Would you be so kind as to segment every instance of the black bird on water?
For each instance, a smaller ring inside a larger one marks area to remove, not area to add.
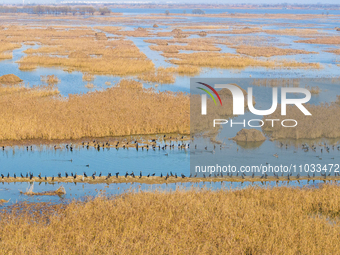
[[[2,179],[5,177],[3,176],[5,175],[1,174]]]
[[[99,177],[103,176],[102,175],[102,172],[100,172]]]
[[[142,171],[140,171],[140,175],[139,178],[142,178]]]
[[[87,175],[86,172],[84,172],[84,176],[86,179]]]
[[[59,171],[58,176],[58,178],[61,178],[61,173]]]
[[[75,173],[73,177],[74,177],[75,180],[77,177],[77,173]]]
[[[21,178],[25,178],[24,177],[22,173],[20,174]]]
[[[125,177],[126,179],[129,174],[128,173],[128,172],[126,172]]]
[[[65,177],[68,178],[68,174],[69,173],[65,172]]]
[[[40,172],[38,176],[40,180],[41,179],[43,178],[41,178],[41,174]]]
[[[45,180],[47,180],[46,174],[45,176]]]
[[[162,178],[163,177],[162,172],[160,176]]]
[[[131,174],[131,175],[134,179],[135,177],[135,175],[133,171]]]
[[[114,175],[116,175],[116,178],[118,178],[119,172],[118,172]]]
[[[52,181],[54,181],[54,176],[52,176]]]
[[[148,174],[147,177],[150,177],[150,174]]]
[[[10,174],[8,172],[7,178],[11,177],[10,176]]]
[[[13,177],[16,178],[16,175],[15,172]]]
[[[155,176],[155,173],[153,173],[152,176]]]
[[[185,175],[183,174],[180,175],[182,176],[180,177],[185,178]]]

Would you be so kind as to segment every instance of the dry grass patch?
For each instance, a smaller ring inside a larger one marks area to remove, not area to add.
[[[12,59],[13,58],[13,54],[11,53],[0,53],[0,60]]]
[[[336,45],[340,44],[340,36],[330,36],[328,37],[320,37],[312,39],[304,40],[300,40],[294,42],[301,43],[318,44],[332,44]]]
[[[318,63],[314,63],[298,62],[294,60],[292,61],[288,60],[284,60],[280,63],[279,61],[278,65],[279,67],[286,68],[295,68],[310,69],[308,68],[315,69],[319,69],[323,67]]]
[[[134,45],[132,41],[119,39],[108,40],[104,33],[97,32],[88,27],[73,27],[57,29],[49,27],[47,28],[38,28],[22,26],[10,26],[5,30],[0,30],[0,39],[4,40],[9,43],[22,43],[27,41],[39,43],[41,47],[37,49],[29,49],[24,52],[28,55],[22,58],[18,61],[20,70],[32,70],[39,66],[49,66],[66,68],[70,70],[76,70],[92,74],[131,75],[149,71],[154,68],[153,63]]]
[[[88,83],[84,86],[89,89],[90,89],[94,88],[94,84],[92,83]]]
[[[334,54],[340,55],[340,49],[334,49],[326,51]]]
[[[297,36],[313,36],[321,34],[318,30],[314,29],[300,29],[290,28],[285,28],[287,29],[268,30],[264,30],[262,31],[268,34],[280,35]]]
[[[41,79],[41,81],[46,83],[50,85],[54,85],[60,82],[59,78],[58,77],[54,75],[50,75],[44,76],[42,74]]]
[[[299,87],[301,79],[296,78],[294,79],[289,78],[285,79],[284,78],[280,79],[271,79],[265,78],[267,79],[253,79],[252,81],[252,85],[256,86],[271,87]]]
[[[306,87],[311,93],[312,94],[316,95],[320,93],[321,91],[321,89],[317,86],[309,87],[311,86],[306,86]]]
[[[82,77],[83,81],[93,81],[95,78],[95,76],[90,74],[85,73],[85,75],[84,73]]]
[[[318,54],[317,52],[313,52],[302,50],[284,48],[272,47],[274,46],[261,47],[245,45],[242,45],[238,46],[229,46],[232,48],[236,48],[236,52],[240,54],[243,54],[248,55],[254,57],[268,57],[280,55],[286,55],[307,54]]]
[[[3,84],[14,84],[22,82],[23,80],[21,79],[17,76],[13,74],[9,74],[1,76],[0,77],[0,83]]]
[[[1,127],[0,140],[50,139],[74,139],[86,137],[103,137],[142,134],[175,133],[188,134],[190,122],[189,111],[189,98],[186,94],[180,93],[162,92],[158,93],[151,89],[143,89],[141,83],[133,81],[122,80],[119,84],[103,91],[97,91],[81,95],[70,95],[68,99],[59,96],[59,92],[48,87],[44,90],[38,88],[34,89],[26,89],[1,95],[0,106],[0,123]]]
[[[149,46],[151,50],[160,51],[164,52],[165,53],[177,53],[181,50],[192,51],[221,51],[221,49],[213,45],[206,44],[202,44],[190,43],[186,45],[153,45]]]
[[[74,201],[67,205],[63,204],[56,205],[43,203],[31,204],[16,204],[1,212],[2,226],[0,230],[1,242],[0,250],[2,254],[18,253],[41,254],[78,254],[80,250],[85,254],[112,254],[118,251],[122,254],[289,254],[337,254],[339,249],[339,215],[340,205],[338,197],[340,190],[339,185],[323,185],[319,188],[290,188],[286,187],[264,188],[249,187],[242,190],[223,190],[213,191],[205,189],[198,190],[166,192],[145,192],[131,193],[113,197],[100,196],[94,199],[88,199],[84,202]]]
[[[21,47],[21,44],[17,43],[5,42],[0,38],[0,60],[11,59],[13,58],[12,53],[6,51],[13,51],[13,50]],[[0,30],[0,34],[3,33],[3,30]]]
[[[149,82],[164,84],[172,84],[175,82],[175,78],[172,72],[171,72],[165,68],[161,68],[163,67],[159,68],[153,72],[144,73],[139,75],[138,76],[137,78],[142,81]]]

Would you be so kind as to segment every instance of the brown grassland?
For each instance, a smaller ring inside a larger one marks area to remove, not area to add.
[[[43,139],[74,139],[85,137],[120,136],[138,134],[173,133],[188,134],[190,122],[189,111],[190,107],[188,95],[181,93],[162,92],[158,93],[151,89],[142,89],[142,84],[135,81],[121,80],[119,84],[106,90],[93,92],[82,95],[70,95],[69,98],[64,98],[59,95],[59,91],[50,86],[41,89],[38,87],[31,89],[19,85],[13,86],[1,85],[0,90],[1,99],[0,104],[0,121],[1,129],[0,140]]]
[[[337,254],[340,247],[339,241],[340,235],[339,214],[340,206],[339,197],[340,187],[336,184],[327,184],[317,188],[304,188],[282,187],[267,188],[249,187],[242,190],[223,190],[213,191],[205,189],[179,190],[171,192],[144,192],[130,193],[113,197],[100,196],[83,202],[74,201],[66,205],[62,204],[55,205],[46,203],[29,204],[23,203],[10,206],[0,212],[1,222],[0,235],[1,239],[0,254],[161,254]]]

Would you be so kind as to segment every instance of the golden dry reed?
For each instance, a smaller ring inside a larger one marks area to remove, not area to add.
[[[170,53],[165,53],[162,55],[169,58],[173,58],[169,60],[172,64],[183,65],[189,65],[202,67],[217,68],[222,68],[227,69],[231,68],[236,69],[243,69],[249,67],[281,68],[312,68],[316,69],[321,68],[320,63],[307,63],[294,61],[282,60],[275,61],[270,59],[265,60],[243,56],[227,53],[205,52],[196,52],[188,54],[180,53]]]
[[[246,45],[242,45],[238,46],[231,46],[229,47],[236,48],[236,53],[248,55],[254,57],[265,57],[278,56],[278,55],[282,56],[286,55],[307,54],[317,54],[317,52],[311,52],[303,50],[292,49],[286,48],[281,48],[270,46],[265,47],[261,47]]]
[[[10,45],[2,48],[5,50],[15,47],[20,43],[31,42],[42,45],[37,49],[30,48],[24,51],[27,55],[23,57],[18,61],[20,70],[30,71],[39,66],[50,67],[57,67],[66,68],[92,74],[100,74],[123,75],[137,74],[153,70],[154,68],[153,62],[144,55],[132,41],[121,39],[116,39],[108,38],[104,33],[98,32],[88,27],[71,27],[65,28],[55,27],[39,28],[23,26],[8,26],[6,30],[0,30],[0,40],[4,41],[4,45]]]
[[[190,129],[190,120],[189,113],[190,107],[189,96],[183,93],[161,92],[157,93],[152,89],[143,89],[141,83],[135,81],[121,80],[119,84],[103,91],[97,91],[81,95],[70,95],[68,99],[61,97],[58,91],[51,89],[29,89],[18,86],[13,87],[0,86],[0,106],[1,110],[0,115],[0,140],[43,139],[73,139],[87,137],[122,136],[127,135],[142,134],[175,133],[188,134]]]
[[[12,59],[13,56],[11,52],[9,52],[7,51],[11,51],[17,48],[20,48],[22,44],[16,43],[5,42],[1,41],[0,46],[0,60],[11,59]]]
[[[57,76],[53,75],[49,75],[45,76],[42,75],[41,77],[41,81],[46,83],[50,85],[54,85],[60,82],[60,81]]]
[[[337,254],[340,248],[340,225],[339,218],[340,204],[339,197],[340,187],[335,184],[327,184],[317,188],[303,188],[283,187],[265,188],[249,187],[242,190],[223,190],[213,191],[205,189],[179,190],[171,192],[144,192],[130,193],[114,197],[99,196],[82,202],[74,201],[67,205],[63,204],[56,205],[43,203],[17,204],[0,212],[1,222],[0,234],[1,238],[0,254],[152,254]]]
[[[154,71],[144,73],[137,76],[138,79],[142,81],[155,83],[166,84],[171,84],[175,83],[175,74],[182,75],[195,75],[199,74],[201,70],[200,68],[195,66],[181,65],[182,66],[164,68],[163,66],[159,68]]]

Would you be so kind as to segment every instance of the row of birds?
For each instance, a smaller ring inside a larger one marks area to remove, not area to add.
[[[83,178],[92,177],[92,179],[96,179],[96,172],[89,176],[84,172],[83,171],[83,175],[77,175],[77,173],[73,174],[73,172],[69,175],[66,171],[64,177],[67,178],[71,177],[75,179],[80,176]],[[23,178],[28,178],[31,180],[35,177],[33,173],[29,172],[24,176],[21,172],[20,176],[17,176],[14,172],[13,177],[14,178],[20,177]],[[169,176],[169,174],[165,175],[166,179],[172,177],[178,178],[178,175],[175,173],[174,175],[171,171]],[[136,176],[133,171],[130,175],[127,171],[125,175],[125,179],[126,178],[131,175],[134,179]],[[11,178],[10,173],[8,173],[6,177],[3,173],[0,175],[2,179],[6,178]],[[37,176],[37,177],[42,180],[42,179],[47,180],[48,176],[42,177],[40,172]],[[109,179],[113,175],[109,172],[105,179]],[[59,172],[57,176],[58,178],[62,178],[63,177],[61,173]],[[116,178],[119,178],[119,171],[115,173]],[[149,174],[145,177],[155,176],[156,174],[154,173],[153,174]],[[142,172],[140,172],[139,177],[140,178],[144,177],[143,176]],[[97,176],[99,177],[103,177],[102,172]],[[181,174],[181,177],[183,178],[187,177],[183,174]],[[52,180],[56,179],[54,178],[56,177],[52,176]],[[161,173],[160,177],[162,178],[163,174]]]
[[[73,172],[69,175],[66,171],[64,177],[67,178],[71,177],[75,179],[79,176],[83,178],[92,177],[92,179],[96,179],[96,172],[89,176],[84,171],[82,175],[77,175],[77,173],[73,174]],[[224,176],[222,172],[213,175],[209,174],[207,177],[204,173],[202,178],[208,178],[228,177],[232,178],[234,173],[228,173]],[[168,172],[166,175],[160,174],[160,178],[165,177],[165,181],[166,180],[171,177],[177,178],[181,177],[182,178],[187,178],[183,173],[179,177],[176,172],[174,175],[170,170],[170,175]],[[143,176],[142,171],[140,171],[140,174],[136,176],[133,171],[129,174],[127,171],[124,176],[126,179],[129,175],[134,178],[142,178]],[[21,172],[20,177],[23,178],[29,178],[31,181],[34,177],[34,173],[28,172],[25,177]],[[245,180],[246,174],[242,172],[240,176],[238,172],[234,176],[236,178],[241,178]],[[331,173],[325,174],[327,173],[321,173],[321,175],[325,180],[327,177],[331,177]],[[266,173],[260,176],[260,179],[266,179],[270,176]],[[7,175],[1,174],[1,178],[4,179],[5,177],[10,178],[10,172]],[[308,173],[307,178],[309,179],[317,177],[314,172],[311,177]],[[292,176],[292,172],[287,174],[287,179],[290,180]],[[108,179],[112,177],[112,173],[108,173],[105,179]],[[193,177],[196,178],[198,177],[197,172],[194,176],[191,174],[187,177],[191,178]],[[115,172],[115,178],[119,178],[119,172]],[[149,177],[151,176],[153,177],[157,174],[153,173],[154,174],[149,174],[145,177]],[[278,174],[274,173],[274,178],[275,176],[278,180],[280,177]],[[251,176],[251,178],[259,177],[254,173]],[[334,177],[340,176],[340,173],[334,173]],[[39,172],[38,178],[42,180],[43,178]],[[62,174],[58,172],[58,178],[62,178]],[[295,178],[298,179],[301,177],[298,173]],[[12,178],[17,178],[16,174],[14,173]],[[102,171],[97,177],[102,177]],[[47,176],[45,174],[44,180],[47,180]],[[282,172],[281,177],[284,177],[284,174]],[[52,175],[52,182],[55,178]]]
[[[313,144],[310,147],[308,144],[304,143],[301,145],[302,150],[305,150],[303,151],[308,152],[309,150],[313,150],[311,151],[316,152],[318,148],[317,147],[317,146],[321,147],[320,150],[321,154],[322,153],[325,151],[329,153],[331,149],[334,150],[335,150],[335,147],[339,152],[340,150],[340,145],[328,145],[328,144],[324,142],[317,145]],[[285,146],[284,145],[281,141],[280,146],[281,147]],[[286,150],[288,146],[286,143]]]

